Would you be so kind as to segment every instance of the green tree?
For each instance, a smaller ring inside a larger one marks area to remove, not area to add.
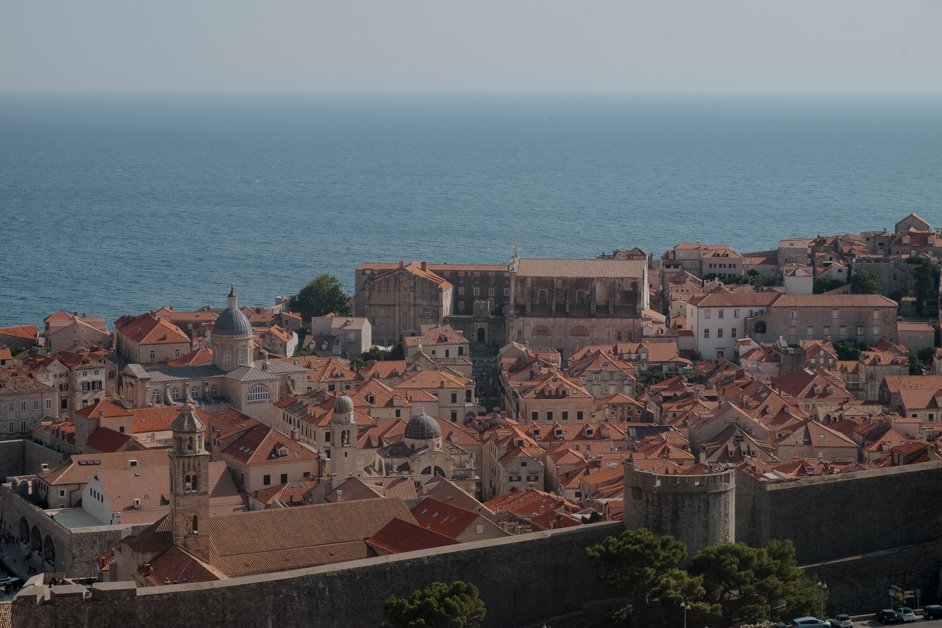
[[[783,618],[797,614],[819,615],[823,612],[826,593],[814,580],[797,568],[794,545],[789,541],[772,540],[765,548],[754,548],[741,543],[729,543],[709,547],[697,553],[692,559],[689,570],[694,575],[702,577],[707,601],[720,605],[723,623],[731,626],[737,621],[754,621]]]
[[[712,609],[701,601],[705,593],[700,579],[692,576],[677,566],[686,555],[685,545],[671,536],[657,535],[646,529],[625,530],[619,535],[609,536],[599,544],[586,548],[587,555],[601,570],[601,579],[620,595],[627,597],[629,601],[615,613],[615,619],[626,622],[631,626],[651,625],[655,623],[666,623],[666,615],[675,615],[682,610],[679,603],[683,601],[691,602],[694,612],[707,613]]]
[[[313,279],[292,298],[290,305],[293,310],[300,312],[303,322],[308,323],[311,317],[324,315],[332,312],[342,315],[350,315],[349,301],[348,296],[343,292],[341,283],[335,276],[328,274],[321,274]]]
[[[880,294],[880,285],[875,275],[869,271],[859,271],[853,273],[851,281],[851,292],[854,294]]]
[[[667,377],[666,375],[660,367],[654,367],[646,371],[637,377],[637,383],[642,390],[654,384],[664,381]]]
[[[813,294],[819,294],[824,293],[842,286],[847,285],[843,282],[838,280],[821,277],[814,279],[813,286]]]
[[[898,585],[891,585],[889,591],[893,608],[898,608],[904,606],[906,601],[906,593],[904,589]]]
[[[916,266],[913,273],[915,305],[916,312],[921,316],[926,309],[928,304],[937,301],[940,272],[938,267],[931,264],[926,258],[918,257],[911,257],[906,260],[907,264]]]
[[[450,584],[442,582],[434,582],[424,589],[417,590],[407,597],[390,596],[385,603],[385,625],[394,628],[461,628],[479,626],[483,621],[486,611],[485,605],[479,597],[479,591],[475,585],[461,581],[456,581]]]
[[[869,347],[865,343],[859,342],[853,339],[843,339],[832,343],[839,360],[856,360],[859,358],[861,351],[866,351]]]

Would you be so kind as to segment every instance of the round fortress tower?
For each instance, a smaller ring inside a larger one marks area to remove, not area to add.
[[[688,557],[707,546],[735,541],[735,469],[731,468],[711,473],[692,475],[662,474],[634,468],[629,462],[625,467],[624,521],[626,529],[647,528],[658,534],[670,534],[687,545]]]

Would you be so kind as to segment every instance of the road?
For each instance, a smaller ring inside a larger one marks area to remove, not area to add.
[[[913,626],[913,628],[942,628],[942,620],[925,621],[920,619],[919,621],[913,623],[903,624],[889,624],[892,626]],[[875,628],[884,626],[885,625],[873,620],[867,620],[869,621],[857,622],[855,624],[855,628]]]

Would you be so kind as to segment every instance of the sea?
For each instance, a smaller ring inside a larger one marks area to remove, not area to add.
[[[276,295],[294,293],[318,273],[334,273],[351,292],[355,265],[364,261],[507,262],[516,246],[523,257],[583,258],[635,246],[658,255],[678,242],[726,243],[743,252],[772,249],[781,238],[888,228],[913,210],[935,225],[942,223],[942,96],[862,95],[659,95],[275,94],[257,95],[0,93],[0,325],[36,324],[57,308],[113,319],[167,305],[177,309],[223,305],[232,281],[243,305],[271,305]]]

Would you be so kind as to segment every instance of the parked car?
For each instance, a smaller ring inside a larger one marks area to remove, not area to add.
[[[876,620],[883,624],[894,624],[900,622],[894,609],[880,609],[875,615]]]
[[[829,620],[831,628],[853,628],[853,622],[850,617],[846,614],[838,614],[833,618]]]
[[[897,617],[898,622],[904,622],[908,623],[917,621],[918,618],[916,616],[913,609],[908,607],[903,607],[895,609]]]
[[[923,608],[923,615],[925,619],[929,620],[934,619],[938,619],[942,618],[942,605],[928,605]]]
[[[792,623],[793,628],[829,628],[828,622],[811,616],[793,618]]]

